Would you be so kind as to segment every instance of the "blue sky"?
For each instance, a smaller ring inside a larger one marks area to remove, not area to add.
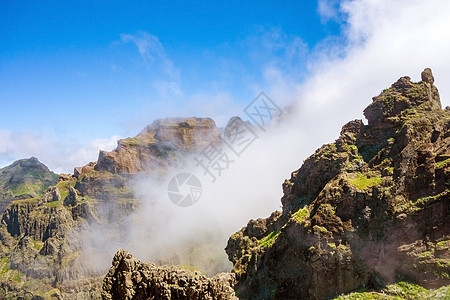
[[[115,1],[113,6],[110,1],[3,1],[0,5],[0,100],[2,104],[0,128],[26,131],[39,129],[56,131],[56,134],[68,135],[86,142],[95,137],[125,134],[137,129],[133,122],[136,118],[143,119],[142,112],[148,112],[147,124],[155,117],[164,117],[155,110],[161,101],[170,101],[172,106],[187,105],[191,96],[200,93],[227,93],[234,101],[245,102],[255,95],[251,85],[258,84],[264,87],[261,69],[278,58],[287,55],[284,47],[298,37],[301,49],[293,49],[291,60],[295,63],[295,76],[301,77],[304,73],[300,69],[308,51],[327,36],[339,34],[339,24],[332,22],[322,23],[317,12],[317,3],[310,1],[259,2],[231,1],[220,2],[184,1]],[[147,46],[146,53],[140,53],[137,44],[150,39],[156,40]]]
[[[222,126],[230,116],[242,114],[242,108],[261,91],[266,91],[281,107],[293,101],[315,104],[328,103],[327,96],[337,100],[348,80],[355,82],[369,76],[387,85],[401,75],[420,73],[420,68],[431,65],[437,73],[447,74],[446,59],[442,54],[448,45],[445,30],[429,30],[427,48],[412,47],[414,23],[408,23],[416,17],[427,27],[427,17],[420,16],[421,11],[433,10],[429,26],[447,28],[446,19],[439,17],[440,7],[447,5],[445,0],[433,0],[422,5],[420,1],[354,0],[284,1],[113,1],[7,1],[0,2],[0,167],[20,158],[36,156],[56,171],[70,172],[72,167],[96,159],[99,148],[112,150],[118,137],[133,136],[156,118],[172,116],[211,116]],[[357,117],[373,96],[385,86],[367,83],[366,93],[361,92],[357,105],[349,104],[346,110],[331,119],[341,122]],[[318,87],[325,81],[335,85],[333,89]],[[300,96],[306,89],[312,98],[309,102]],[[425,56],[421,50],[430,52]]]

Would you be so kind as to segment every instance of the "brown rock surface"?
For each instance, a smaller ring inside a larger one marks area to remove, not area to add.
[[[116,299],[122,299],[126,300],[135,299],[156,299],[179,300],[184,299],[188,300],[212,299],[222,300],[231,299],[238,299],[234,294],[233,287],[235,283],[235,278],[234,274],[228,273],[221,273],[212,278],[207,277],[198,272],[193,272],[174,266],[158,266],[149,262],[141,262],[126,251],[120,249],[113,258],[113,264],[103,282],[102,298],[105,300]]]
[[[0,186],[5,193],[0,194],[0,209],[4,203],[5,212],[1,218],[0,233],[0,298],[3,291],[7,291],[8,298],[23,297],[22,288],[25,284],[29,298],[50,297],[68,299],[100,299],[101,274],[86,261],[82,247],[83,233],[100,224],[117,224],[137,207],[138,202],[134,197],[131,187],[140,172],[157,175],[179,161],[179,155],[198,151],[211,142],[220,142],[219,133],[212,119],[179,118],[173,119],[159,120],[148,126],[136,137],[119,141],[117,150],[99,155],[99,161],[74,169],[74,176],[67,174],[58,175],[51,172],[34,158],[27,160],[21,160],[6,168],[0,169]]]
[[[96,165],[94,170],[101,171],[107,171],[113,173],[120,173],[133,174],[144,171],[160,170],[161,168],[165,168],[175,160],[177,151],[196,150],[200,150],[207,146],[211,142],[220,142],[220,134],[213,120],[209,118],[170,118],[162,120],[157,120],[148,126],[135,137],[126,139],[119,140],[117,148],[111,152],[101,151]]]
[[[86,165],[81,167],[75,167],[74,170],[74,177],[78,178],[79,180],[80,176],[81,176],[87,173],[92,171],[94,168],[96,164],[96,162],[91,162]]]
[[[51,187],[48,190],[40,200],[39,203],[41,204],[56,201],[60,201],[61,199],[61,195],[59,189],[55,186]]]
[[[432,288],[450,284],[450,249],[450,221],[449,217],[450,193],[450,113],[441,109],[438,92],[433,83],[431,70],[425,70],[422,76],[423,82],[414,83],[407,77],[402,77],[389,88],[382,92],[364,112],[370,124],[365,126],[360,120],[352,121],[343,126],[340,137],[333,143],[319,148],[283,185],[283,211],[272,214],[268,219],[252,221],[229,239],[226,251],[234,265],[233,270],[238,276],[237,290],[241,299],[324,299],[360,288],[375,288],[400,280],[412,281],[426,287]]]

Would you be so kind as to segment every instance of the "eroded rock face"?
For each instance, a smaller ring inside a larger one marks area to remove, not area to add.
[[[69,211],[61,207],[52,207],[42,206],[38,208],[38,200],[24,200],[10,205],[3,215],[2,219],[2,223],[5,224],[10,235],[18,238],[22,236],[27,236],[32,238],[37,241],[44,241],[48,238],[66,232],[71,227],[72,217]],[[39,211],[39,213],[31,214],[29,213],[33,211]]]
[[[193,272],[174,266],[158,266],[149,262],[141,262],[126,251],[120,249],[113,258],[113,264],[103,282],[102,298],[105,300],[120,299],[162,299],[173,300],[190,299],[188,300],[213,299],[223,300],[230,299],[238,299],[234,293],[233,287],[235,283],[235,276],[231,273],[221,273],[212,278],[207,277],[198,272]]]
[[[95,166],[95,170],[100,171],[107,171],[113,173],[118,173],[133,174],[144,171],[159,170],[173,163],[176,158],[176,151],[197,150],[201,150],[212,142],[220,143],[220,134],[213,120],[209,118],[169,118],[162,120],[156,120],[135,137],[121,140],[119,140],[117,148],[111,152],[100,151],[98,161]]]
[[[104,274],[92,267],[90,262],[86,259],[82,242],[87,239],[83,234],[99,224],[117,224],[137,207],[138,200],[134,198],[131,187],[135,179],[142,175],[158,174],[179,161],[178,155],[202,150],[207,144],[220,142],[220,136],[214,122],[210,119],[187,118],[159,120],[148,126],[136,137],[119,141],[117,150],[100,154],[99,161],[74,169],[74,175],[64,174],[56,175],[36,159],[22,160],[0,170],[0,207],[7,209],[1,218],[0,231],[0,269],[8,271],[0,275],[0,295],[4,289],[11,298],[22,296],[20,289],[25,281],[30,297],[48,297],[51,290],[55,298],[72,299],[98,299]]]
[[[78,193],[74,187],[70,187],[69,189],[69,193],[68,194],[65,198],[63,204],[66,206],[75,206],[79,201]]]
[[[94,168],[96,164],[96,162],[91,162],[86,165],[81,167],[75,167],[74,170],[74,177],[80,179],[81,176],[94,170]]]
[[[397,280],[409,280],[427,287],[436,287],[450,284],[450,222],[449,218],[450,192],[450,113],[441,109],[438,92],[434,85],[431,70],[427,69],[422,73],[422,82],[414,83],[407,77],[402,77],[388,89],[382,92],[364,112],[370,124],[366,126],[358,119],[343,126],[340,137],[334,143],[323,146],[304,162],[301,168],[293,172],[290,179],[283,182],[283,211],[272,214],[268,219],[252,221],[229,239],[226,251],[234,265],[233,270],[238,276],[237,289],[244,299],[324,299],[364,287],[374,288]]]

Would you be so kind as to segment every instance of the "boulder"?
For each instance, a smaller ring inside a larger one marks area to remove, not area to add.
[[[40,200],[39,203],[41,204],[56,201],[60,201],[61,199],[61,195],[59,190],[55,185],[54,187],[50,187],[44,195]]]
[[[64,206],[74,206],[79,202],[78,195],[78,194],[75,188],[71,187],[69,187],[69,192],[67,196],[65,197],[64,202],[63,201]]]

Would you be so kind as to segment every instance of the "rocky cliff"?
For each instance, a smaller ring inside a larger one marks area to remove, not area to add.
[[[172,118],[153,122],[135,137],[118,141],[118,147],[111,152],[100,151],[98,161],[74,169],[74,175],[58,175],[49,171],[47,167],[34,158],[18,161],[0,171],[0,195],[4,196],[0,205],[2,215],[0,226],[0,299],[5,292],[11,298],[21,297],[30,298],[34,297],[74,299],[100,298],[101,277],[107,269],[100,274],[92,270],[83,255],[81,234],[89,231],[89,227],[110,222],[117,223],[139,205],[130,187],[136,177],[143,173],[159,175],[175,164],[181,162],[182,155],[198,151],[210,143],[220,143],[220,135],[213,120],[206,118]]]
[[[237,296],[242,299],[320,299],[332,297],[358,289],[384,289],[383,293],[396,297],[425,298],[429,295],[444,299],[449,292],[447,287],[428,294],[420,287],[401,283],[385,285],[403,280],[431,288],[449,285],[450,251],[449,213],[450,161],[450,109],[442,110],[438,93],[431,71],[427,68],[422,74],[422,81],[415,83],[405,76],[381,93],[364,111],[368,125],[357,119],[343,126],[340,136],[335,142],[321,147],[283,182],[282,211],[274,212],[269,218],[253,220],[229,239],[225,250],[233,264],[232,273],[209,277],[178,267],[157,265],[140,261],[121,249],[115,256],[112,266],[102,284],[103,273],[92,272],[83,256],[80,234],[92,226],[119,220],[139,205],[130,188],[137,175],[159,175],[171,166],[182,163],[181,155],[202,150],[208,143],[221,143],[219,131],[211,119],[170,119],[155,121],[134,138],[120,140],[116,149],[110,152],[101,152],[97,161],[75,169],[73,175],[55,175],[35,159],[15,162],[12,166],[0,170],[0,189],[5,201],[0,227],[0,296],[28,299],[87,299],[91,298],[120,299],[233,299]],[[103,209],[105,205],[113,209]]]
[[[133,181],[134,175],[145,173],[149,175],[159,176],[169,168],[179,164],[183,164],[182,157],[201,150],[210,143],[221,143],[221,137],[214,121],[209,118],[169,118],[161,120],[157,120],[145,128],[136,137],[119,140],[117,148],[110,152],[100,151],[97,162],[93,162],[83,167],[74,168],[74,176],[78,179],[75,188],[83,195],[105,200],[118,199],[132,206],[129,200],[134,198],[128,184]]]
[[[269,218],[253,220],[229,239],[226,251],[234,265],[233,272],[238,276],[237,293],[242,299],[325,299],[357,289],[368,288],[380,288],[388,283],[405,280],[432,288],[450,284],[450,224],[449,220],[450,190],[450,111],[441,109],[439,94],[434,84],[431,70],[427,69],[422,74],[422,81],[417,83],[411,82],[409,77],[402,77],[389,88],[383,91],[364,111],[368,125],[359,120],[352,121],[343,126],[340,136],[334,143],[323,146],[305,161],[283,184],[282,211],[273,213]]]
[[[208,299],[225,300],[237,299],[234,293],[233,287],[236,281],[234,274],[228,273],[224,273],[218,274],[212,278],[209,278],[197,271],[191,271],[175,266],[158,266],[149,262],[141,262],[126,251],[120,249],[114,257],[112,265],[103,282],[102,298],[105,300],[114,299],[125,299],[123,300],[136,299],[199,300]]]
[[[99,157],[94,169],[98,171],[108,171],[112,173],[123,173],[132,174],[143,172],[159,171],[174,162],[177,158],[177,152],[183,151],[201,150],[212,142],[220,143],[220,134],[214,121],[209,118],[189,118],[185,119],[177,118],[169,118],[162,120],[157,120],[147,127],[135,137],[126,139],[119,140],[117,148],[111,152],[100,151]]]

